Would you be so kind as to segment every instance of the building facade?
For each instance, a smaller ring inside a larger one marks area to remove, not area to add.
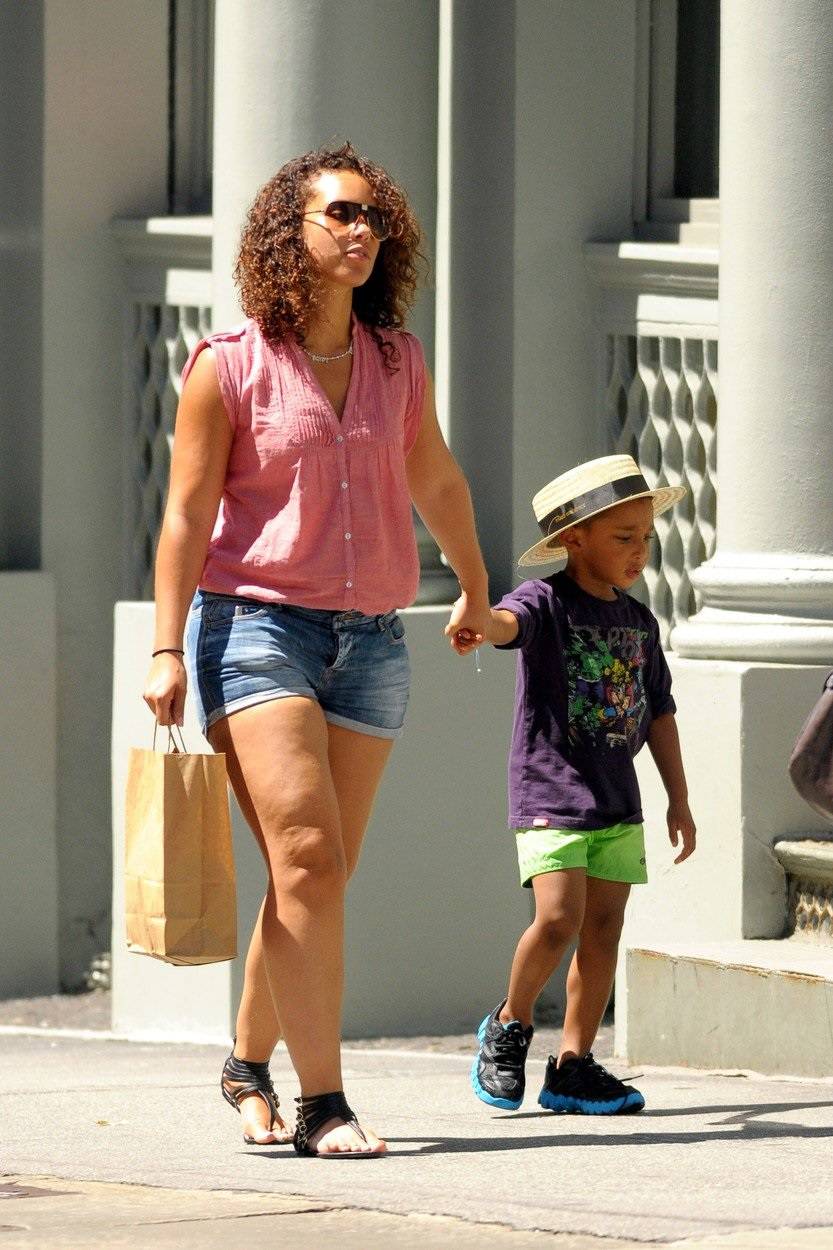
[[[740,0],[370,0],[157,0],[45,1],[7,8],[11,34],[0,53],[12,88],[2,106],[11,177],[4,206],[4,350],[19,385],[1,401],[0,587],[10,684],[2,840],[15,870],[0,887],[3,914],[22,956],[0,991],[8,994],[77,984],[92,956],[109,943],[111,878],[115,878],[117,1024],[138,1033],[162,1015],[180,1032],[226,1032],[237,972],[198,970],[193,989],[118,952],[120,797],[125,747],[147,733],[138,694],[147,648],[151,559],[161,513],[181,365],[201,332],[239,317],[230,273],[243,214],[256,189],[288,157],[326,141],[349,138],[403,181],[425,226],[432,269],[413,319],[434,368],[441,421],[470,481],[495,595],[515,581],[514,556],[534,538],[531,493],[577,460],[623,448],[637,455],[651,481],[687,484],[689,497],[659,525],[662,550],[643,586],[671,649],[702,849],[685,868],[669,870],[661,795],[644,767],[654,883],[634,899],[627,942],[652,953],[671,1016],[680,960],[795,962],[794,949],[727,945],[778,941],[786,929],[788,876],[773,844],[820,828],[790,790],[784,759],[833,652],[833,516],[825,470],[832,448],[830,326],[833,319],[833,105],[830,100],[833,12],[826,0],[762,5]],[[503,842],[503,768],[512,684],[511,661],[491,654],[477,683],[437,643],[450,583],[427,541],[422,602],[408,617],[416,672],[413,723],[391,766],[353,897],[348,1029],[455,1027],[499,981],[525,910]],[[385,938],[393,952],[389,979],[378,982],[363,955],[372,937],[362,917],[401,862],[411,874]],[[484,842],[507,869],[490,887],[494,966],[473,968],[485,902],[470,868]],[[632,1049],[649,958],[634,954],[619,975],[620,1046]],[[257,899],[260,869],[240,844],[245,900]],[[400,984],[420,951],[416,1010]],[[39,918],[20,902],[37,888]]]

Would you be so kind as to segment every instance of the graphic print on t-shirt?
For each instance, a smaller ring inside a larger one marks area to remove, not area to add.
[[[570,625],[566,650],[569,735],[572,744],[590,747],[629,747],[635,751],[638,746],[640,727],[647,708],[647,698],[643,677],[647,631],[630,627],[601,628]]]

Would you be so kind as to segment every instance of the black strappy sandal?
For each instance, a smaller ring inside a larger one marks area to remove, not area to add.
[[[343,1090],[306,1097],[297,1098],[296,1126],[293,1138],[294,1149],[300,1155],[324,1159],[370,1158],[379,1157],[385,1152],[375,1151],[344,1151],[320,1152],[309,1144],[309,1140],[328,1120],[341,1119],[348,1125],[367,1143],[367,1138],[347,1102]]]
[[[253,1094],[259,1095],[266,1104],[270,1114],[270,1122],[267,1132],[273,1133],[279,1117],[279,1101],[270,1075],[268,1062],[251,1062],[238,1058],[232,1050],[223,1067],[221,1078],[221,1091],[224,1099],[239,1112],[241,1100]],[[272,1143],[259,1143],[251,1135],[244,1133],[244,1141],[247,1145],[268,1144],[285,1144],[280,1142]]]

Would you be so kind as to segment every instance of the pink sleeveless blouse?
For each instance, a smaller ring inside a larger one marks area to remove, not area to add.
[[[221,503],[200,582],[204,590],[314,608],[381,614],[414,602],[420,570],[404,463],[419,431],[425,388],[425,361],[419,340],[407,332],[383,332],[399,351],[396,373],[387,370],[381,351],[367,329],[353,317],[353,369],[340,422],[296,341],[266,341],[254,320],[201,340],[184,366],[183,383],[201,350],[210,346],[233,437]]]

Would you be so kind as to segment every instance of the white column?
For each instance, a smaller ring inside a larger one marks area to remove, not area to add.
[[[161,3],[137,4],[132,0],[47,1],[43,6],[42,291],[42,492],[41,503],[42,567],[54,577],[57,618],[57,833],[62,981],[75,985],[108,940],[105,930],[110,884],[110,765],[107,750],[111,701],[112,610],[122,588],[122,479],[125,432],[122,425],[124,271],[110,228],[114,218],[153,216],[164,211],[166,182],[167,75],[167,6]]]
[[[349,139],[363,154],[385,166],[406,188],[433,250],[436,185],[436,85],[438,0],[339,0],[217,0],[215,46],[214,223],[214,323],[218,328],[233,323],[240,315],[231,274],[247,207],[258,189],[285,161],[312,148]],[[433,312],[430,299],[423,299],[416,311],[413,327],[422,339],[430,360],[433,353]]]
[[[721,146],[720,377],[718,553],[694,575],[703,596],[703,610],[673,633],[673,647],[681,656],[797,662],[829,662],[833,652],[833,299],[833,9],[830,0],[802,0],[801,4],[761,3],[757,0],[724,0],[721,9]]]

